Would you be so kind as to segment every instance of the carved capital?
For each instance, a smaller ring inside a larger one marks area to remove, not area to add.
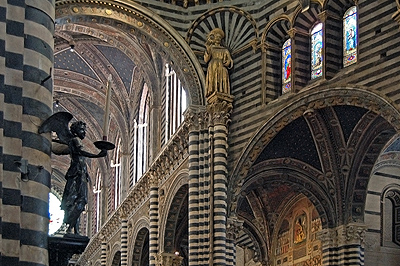
[[[365,236],[366,228],[365,224],[351,223],[352,224],[343,225],[336,228],[324,229],[317,233],[317,238],[322,241],[323,246],[331,246],[329,247],[335,246],[339,247],[345,245],[356,244],[363,245]]]
[[[154,170],[150,170],[152,171],[149,171],[149,175],[150,174],[148,179],[150,187],[158,187],[159,183],[159,175],[158,171]]]
[[[209,113],[210,117],[210,122],[214,125],[227,125],[230,121],[230,116],[232,112],[233,108],[232,101],[233,103],[233,96],[227,95],[228,94],[217,93],[212,94],[207,100],[208,103],[207,108],[207,112]]]
[[[203,106],[190,106],[184,113],[185,122],[189,128],[189,131],[198,130],[203,122],[204,118],[204,116],[202,115],[204,112],[205,111]]]
[[[183,257],[179,256],[179,254],[173,254],[164,252],[162,253],[157,254],[156,261],[156,265],[159,266],[180,266],[182,263]]]
[[[236,240],[238,237],[240,233],[243,228],[243,221],[240,220],[236,217],[229,217],[227,220],[226,233],[227,231],[227,238],[230,239]]]
[[[347,244],[363,244],[365,236],[366,228],[367,227],[363,224],[352,223],[338,228],[338,241],[340,245],[340,243]]]

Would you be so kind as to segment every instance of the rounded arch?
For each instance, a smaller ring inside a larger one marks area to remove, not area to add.
[[[149,249],[149,232],[148,228],[144,227],[142,227],[137,233],[132,246],[132,249],[130,259],[131,257],[130,265],[139,265],[144,266],[148,265]]]
[[[164,252],[173,254],[177,251],[183,256],[188,252],[180,249],[188,247],[188,196],[189,188],[188,184],[183,184],[179,189],[174,195],[171,203],[167,209],[168,210],[167,217],[165,220],[165,229],[163,233],[163,246]]]
[[[228,202],[229,206],[227,211],[231,212],[235,210],[242,190],[242,187],[246,179],[251,173],[252,168],[257,159],[264,149],[285,127],[298,118],[304,115],[307,110],[313,109],[318,110],[326,107],[335,106],[349,106],[360,107],[372,112],[386,120],[393,128],[396,132],[400,130],[400,113],[392,103],[385,97],[361,87],[331,87],[333,88],[326,87],[318,90],[306,90],[299,93],[288,100],[285,108],[274,113],[252,138],[237,162],[235,167],[231,173],[230,182],[227,187],[233,193],[229,195]]]
[[[121,262],[121,246],[119,242],[115,243],[114,244],[110,250],[110,252],[111,256],[107,259],[109,259],[109,262],[106,264],[112,266],[119,266]]]
[[[276,202],[275,209],[268,209],[268,212],[279,213],[283,211],[283,209],[287,207],[286,203],[301,193],[313,203],[319,214],[324,227],[331,227],[336,224],[335,214],[337,211],[335,204],[329,197],[329,192],[327,187],[322,184],[321,180],[322,172],[298,160],[286,158],[282,159],[264,161],[255,165],[252,171],[244,181],[241,190],[241,195],[246,194],[257,187],[262,187],[264,192],[264,198],[266,194],[271,194],[268,199],[268,203]],[[280,201],[281,197],[276,193],[285,194],[285,201]],[[270,227],[277,221],[270,221]]]
[[[188,90],[190,103],[197,105],[204,105],[204,99],[203,93],[204,83],[204,74],[198,61],[188,45],[175,29],[174,29],[160,17],[148,9],[138,4],[129,1],[120,1],[118,2],[105,0],[101,2],[83,1],[73,0],[75,1],[61,2],[56,3],[56,12],[57,24],[67,24],[76,21],[78,22],[86,18],[93,19],[95,22],[97,18],[103,19],[104,24],[115,24],[115,27],[127,30],[127,34],[141,34],[143,40],[150,39],[153,45],[166,57],[170,58],[170,61],[181,66],[177,70],[182,78],[182,82]]]
[[[301,6],[298,6],[296,11],[294,13],[293,20],[292,25],[293,23],[293,28],[295,28],[304,32],[308,33],[310,28],[315,24],[315,22],[319,20],[318,15],[322,11],[322,7],[320,3],[317,1],[311,1],[309,8],[305,11],[302,10]]]
[[[356,6],[358,5],[354,3],[358,1],[339,0],[325,0],[325,1],[323,4],[323,10],[327,10],[338,16],[342,17],[347,10],[352,6]]]
[[[281,48],[285,38],[289,37],[288,31],[292,28],[292,23],[290,17],[287,15],[282,15],[270,21],[269,21],[265,29],[262,34],[261,40],[261,44],[263,45],[267,45],[267,49],[270,46]]]
[[[189,175],[188,170],[183,170],[178,173],[176,177],[171,184],[167,187],[162,187],[160,191],[160,197],[159,204],[165,206],[161,211],[160,220],[165,222],[160,225],[160,246],[163,247],[164,245],[164,241],[166,228],[166,224],[168,217],[170,208],[173,203],[175,196],[181,188],[189,183]],[[168,191],[168,193],[165,192]]]
[[[148,237],[149,235],[150,221],[148,217],[142,217],[135,222],[132,219],[128,224],[128,233],[129,231],[128,238],[128,265],[135,265],[134,261],[139,262],[142,257],[143,253],[145,250],[146,244],[148,245],[149,240]],[[147,252],[148,254],[148,249]]]
[[[232,6],[228,7],[220,7],[212,9],[203,14],[196,19],[187,33],[186,40],[187,42],[198,55],[202,54],[204,49],[204,45],[206,42],[206,36],[208,32],[215,28],[221,28],[225,33],[225,44],[229,49],[233,56],[251,46],[255,47],[258,42],[258,30],[256,21],[251,15],[251,14],[239,8]],[[228,16],[223,15],[225,12],[232,14]]]

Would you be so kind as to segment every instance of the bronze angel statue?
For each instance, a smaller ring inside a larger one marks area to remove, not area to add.
[[[69,154],[71,158],[70,166],[65,176],[67,180],[63,194],[61,205],[61,209],[64,210],[64,223],[68,224],[67,234],[74,234],[79,235],[79,225],[80,215],[85,208],[88,198],[88,189],[87,184],[91,182],[87,171],[86,158],[99,158],[107,155],[107,151],[115,148],[115,145],[106,141],[97,141],[93,143],[100,151],[98,154],[93,154],[83,149],[82,141],[85,137],[86,133],[86,124],[82,121],[73,122],[69,128],[69,123],[73,117],[69,112],[58,112],[47,118],[39,128],[39,133],[52,132],[56,132],[57,138],[53,139],[52,152],[58,155],[64,155]]]

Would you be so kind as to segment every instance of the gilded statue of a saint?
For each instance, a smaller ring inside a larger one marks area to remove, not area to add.
[[[231,55],[229,51],[226,47],[222,46],[222,40],[224,39],[225,35],[222,29],[218,28],[214,28],[207,36],[206,49],[204,56],[204,60],[208,65],[206,79],[206,97],[211,96],[214,92],[218,92],[226,94],[230,94],[230,85],[228,69],[231,69],[233,66],[233,61]]]

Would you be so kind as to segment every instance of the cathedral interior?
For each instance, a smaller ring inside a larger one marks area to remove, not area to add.
[[[83,121],[86,125],[86,137],[79,142],[85,153],[88,178],[84,180],[85,202],[72,240],[87,239],[84,249],[69,256],[65,266],[258,266],[397,265],[400,258],[400,22],[400,2],[396,0],[122,0],[3,0],[0,6],[0,266],[53,266],[49,253],[55,243],[48,239],[66,239],[68,229],[61,208],[74,157],[57,151],[58,131],[41,132],[44,122],[55,113],[72,114],[70,122]],[[105,156],[94,157],[86,154],[99,154],[99,140],[114,143]]]

